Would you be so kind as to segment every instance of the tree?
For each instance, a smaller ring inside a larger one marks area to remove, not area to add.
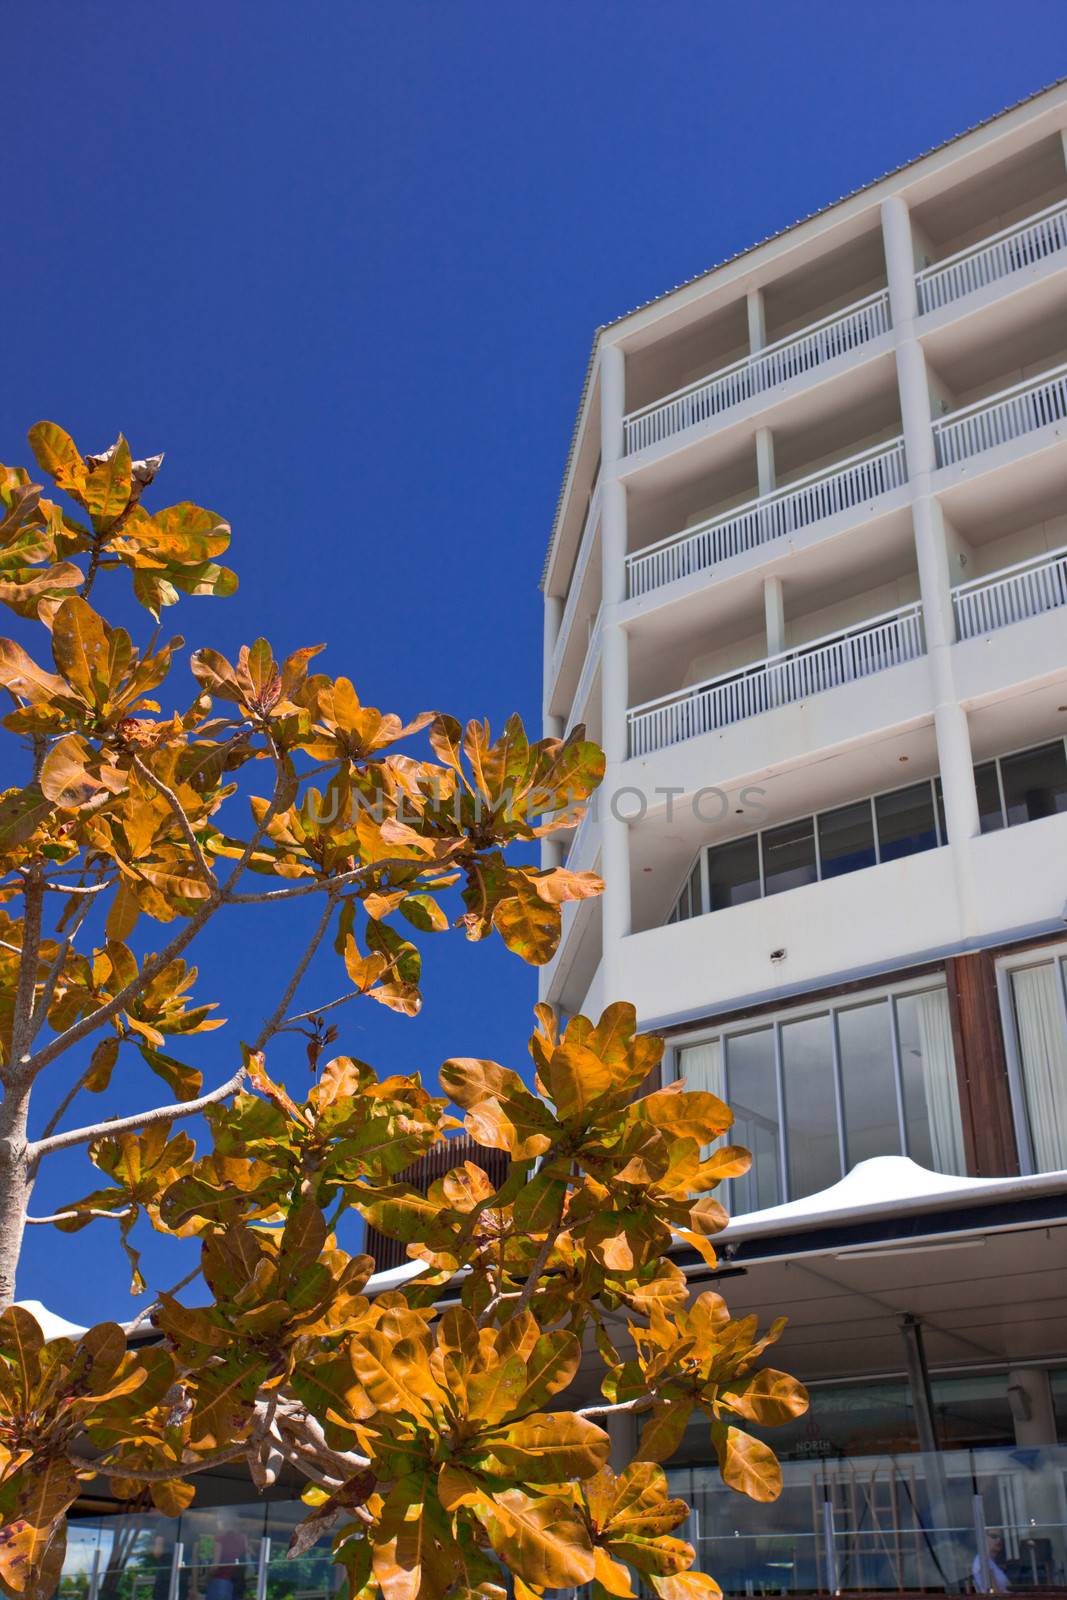
[[[40,646],[0,640],[0,682],[13,706],[2,723],[24,751],[24,780],[0,799],[0,1041],[0,1586],[28,1600],[51,1593],[63,1558],[65,1513],[84,1483],[105,1475],[121,1498],[148,1495],[168,1514],[191,1503],[198,1471],[241,1457],[261,1488],[294,1468],[309,1487],[295,1554],[331,1529],[354,1596],[502,1598],[502,1567],[522,1600],[547,1588],[596,1581],[598,1595],[630,1596],[634,1570],[666,1600],[695,1600],[716,1590],[672,1531],[687,1515],[661,1470],[694,1410],[704,1411],[726,1482],[762,1500],[775,1497],[781,1478],[773,1453],[740,1424],[774,1424],[805,1409],[803,1388],[757,1360],[770,1340],[708,1292],[692,1305],[668,1247],[679,1234],[709,1260],[725,1215],[709,1190],[748,1167],[747,1152],[720,1144],[731,1114],[716,1097],[679,1086],[637,1094],[663,1052],[623,1003],[559,1031],[543,1006],[531,1041],[538,1095],[511,1069],[473,1058],[444,1063],[440,1094],[331,1050],[353,999],[367,997],[404,1016],[419,1009],[420,936],[447,930],[451,905],[470,940],[496,933],[525,961],[544,963],[558,944],[562,904],[601,891],[596,876],[530,866],[521,847],[580,815],[604,768],[582,731],[530,744],[516,716],[494,743],[486,726],[426,712],[411,721],[362,705],[350,680],[310,670],[321,647],[300,648],[279,663],[261,638],[230,662],[209,647],[193,652],[191,695],[167,710],[180,638],[160,643],[160,614],[180,597],[232,594],[226,522],[191,503],[149,512],[141,502],[163,459],[133,460],[126,440],[86,457],[60,427],[42,422],[29,435],[38,464],[79,515],[46,498],[25,470],[0,468],[0,595]],[[35,1319],[11,1301],[26,1226],[115,1227],[130,1257],[134,1293],[145,1292],[133,1230],[142,1220],[161,1233],[200,1241],[199,1273],[152,1298],[133,1324],[106,1323],[46,1345]],[[185,954],[207,924],[249,904],[274,919],[311,895],[318,909],[313,936],[278,982],[278,1000],[223,1082],[207,1091],[189,1055],[194,1035],[219,1026]],[[460,1123],[510,1159],[501,1187],[466,1163],[422,1195],[396,1176]],[[338,1226],[356,1213],[405,1243],[424,1270],[403,1289],[367,1297],[371,1260],[340,1248]],[[64,1128],[73,1099],[102,1093],[134,1053],[162,1080],[160,1105]],[[28,1215],[37,1170],[57,1150],[86,1149],[102,1184],[48,1218]],[[123,568],[156,627],[142,647],[89,603]],[[552,1409],[576,1374],[584,1336],[594,1337],[605,1367],[601,1405]],[[315,953],[330,940],[346,976],[342,993],[309,1007],[297,995]],[[637,1456],[617,1478],[609,1468],[606,1417],[647,1411]],[[45,1093],[53,1064],[72,1055],[80,1076],[30,1133],[31,1095]],[[315,1076],[304,1096],[281,1084],[296,1051]],[[617,1349],[607,1318],[629,1316],[632,1356]],[[209,1139],[200,1153],[181,1122],[202,1113]],[[131,1349],[127,1334],[150,1318],[160,1339]],[[435,1309],[444,1287],[459,1281],[459,1303]],[[418,756],[397,747],[422,732],[429,746]]]

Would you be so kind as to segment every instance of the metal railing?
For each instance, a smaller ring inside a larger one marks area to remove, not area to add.
[[[907,480],[903,440],[899,438],[867,450],[765,496],[758,497],[689,529],[674,534],[627,557],[627,594],[632,599],[855,506],[870,501],[902,485]]]
[[[785,651],[752,666],[727,673],[699,685],[640,705],[628,712],[629,756],[640,756],[871,675],[913,659],[924,652],[921,606],[915,603],[811,643]]]
[[[1034,265],[1067,246],[1067,202],[1061,201],[1024,220],[925,268],[916,275],[919,309],[923,313],[938,309],[1023,268]]]
[[[937,463],[939,467],[953,464],[1053,423],[1067,421],[1067,362],[1049,372],[1028,380],[945,416],[933,424]]]
[[[1013,565],[990,577],[976,579],[952,590],[958,640],[963,640],[986,634],[1016,622],[1067,605],[1067,548],[1057,552]]]
[[[626,455],[642,450],[698,423],[706,421],[823,364],[863,346],[888,331],[890,325],[888,291],[882,290],[795,333],[775,342],[733,364],[630,413],[624,420]]]
[[[595,532],[600,513],[601,493],[601,483],[599,472],[591,494],[581,533],[577,558],[570,582],[550,665],[550,677],[553,685],[557,679],[575,617],[578,602],[595,542]]]

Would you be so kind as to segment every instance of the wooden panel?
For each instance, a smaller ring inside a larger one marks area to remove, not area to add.
[[[993,952],[983,951],[949,959],[945,964],[967,1167],[971,1175],[985,1177],[1018,1175],[1019,1169]]]
[[[448,1172],[468,1161],[479,1167],[487,1174],[494,1186],[499,1187],[507,1176],[510,1160],[507,1151],[483,1147],[465,1132],[436,1143],[426,1155],[400,1172],[394,1182],[411,1185],[425,1195],[432,1184]],[[369,1223],[365,1225],[363,1250],[374,1258],[376,1272],[384,1271],[406,1263],[409,1259],[406,1243],[385,1236]]]

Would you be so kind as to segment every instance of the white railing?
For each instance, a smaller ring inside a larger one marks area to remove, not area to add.
[[[550,680],[554,684],[558,676],[574,620],[579,598],[584,582],[595,540],[595,531],[600,513],[601,489],[599,473],[586,512],[579,544],[578,555],[571,578],[550,665]]]
[[[958,637],[961,641],[986,634],[1016,622],[1067,605],[1067,548],[1050,555],[1046,555],[1013,565],[990,577],[973,580],[952,590]]]
[[[591,629],[584,659],[572,703],[568,727],[585,720],[584,714],[587,701],[599,661],[602,624],[602,610],[598,610],[595,620]]]
[[[1034,265],[1067,246],[1067,202],[1061,201],[1023,221],[924,269],[916,275],[919,309],[923,313],[938,309],[1023,268]]]
[[[933,424],[937,463],[941,467],[961,461],[1050,424],[1067,420],[1067,367],[1066,363],[1050,372],[1025,381],[988,398],[949,414]]]
[[[714,417],[831,360],[855,350],[888,331],[889,323],[888,291],[879,291],[842,311],[835,312],[797,334],[781,339],[725,368],[629,414],[625,419],[625,453],[631,454],[659,442],[684,429]]]
[[[906,475],[903,439],[897,439],[858,454],[763,497],[759,497],[692,528],[676,533],[627,558],[627,593],[630,598],[644,594],[847,509],[868,502],[904,484]]]
[[[753,666],[723,675],[697,686],[641,705],[628,712],[630,756],[639,756],[758,715],[770,709],[801,700],[911,660],[924,652],[921,606],[916,603],[801,647],[783,652]]]

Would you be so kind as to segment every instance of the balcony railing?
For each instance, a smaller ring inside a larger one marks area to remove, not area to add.
[[[578,603],[595,541],[594,535],[600,512],[601,492],[599,472],[590,497],[583,525],[575,567],[570,582],[551,662],[550,675],[553,685],[557,678],[573,624]]]
[[[629,414],[625,420],[625,452],[631,455],[698,423],[703,422],[874,340],[889,329],[888,291],[880,291],[841,311],[835,312],[797,334],[781,339],[725,368]]]
[[[1034,265],[1067,246],[1067,202],[1061,201],[1035,215],[924,269],[916,277],[920,313],[938,309],[1023,268]]]
[[[643,704],[628,712],[630,756],[639,756],[721,728],[907,662],[925,651],[920,604],[916,603],[812,643],[780,653],[753,666],[722,675],[697,686]]]
[[[763,497],[758,497],[693,528],[676,533],[627,558],[628,597],[642,595],[857,505],[868,502],[904,484],[906,473],[903,439],[897,439],[858,454]]]
[[[1067,548],[1055,553],[1016,564],[991,577],[974,580],[953,590],[957,635],[960,641],[990,633],[1008,625],[1067,605]]]
[[[1067,420],[1067,367],[1067,362],[1052,371],[1021,383],[952,413],[933,424],[938,467],[954,464],[1052,423]]]

